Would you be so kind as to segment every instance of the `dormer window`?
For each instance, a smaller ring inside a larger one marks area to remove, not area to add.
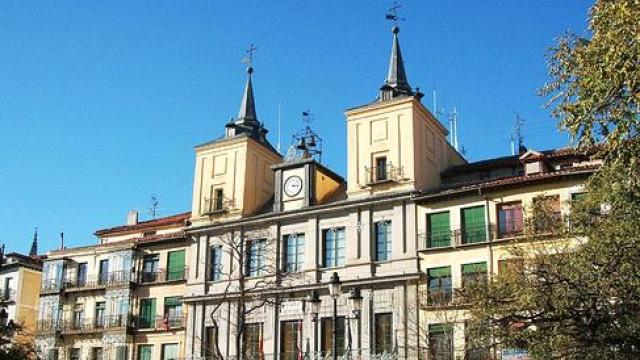
[[[519,159],[523,163],[524,169],[524,173],[526,176],[539,174],[548,172],[550,168],[546,161],[546,156],[543,154],[534,150],[528,150],[527,152],[521,155]]]

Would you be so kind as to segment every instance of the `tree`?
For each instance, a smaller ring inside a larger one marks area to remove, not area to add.
[[[0,360],[14,360],[19,359],[38,360],[38,355],[33,340],[33,334],[28,333],[25,329],[22,323],[15,323],[13,320],[9,320],[9,322],[5,324],[0,324]],[[3,302],[0,302],[0,312],[3,312],[6,317],[6,311]]]
[[[542,94],[550,96],[549,104],[561,127],[576,139],[577,151],[590,151],[604,161],[601,167],[586,183],[586,198],[571,204],[572,211],[570,217],[554,224],[552,234],[540,234],[535,228],[540,219],[551,214],[544,206],[529,209],[530,228],[521,244],[514,244],[511,254],[517,266],[507,267],[490,281],[467,288],[464,294],[473,328],[481,328],[487,323],[490,330],[486,336],[477,336],[478,341],[492,340],[492,346],[527,349],[531,357],[538,359],[637,359],[640,355],[640,235],[640,144],[638,140],[640,91],[640,2],[636,0],[598,0],[590,12],[591,39],[580,38],[570,34],[562,37],[550,53],[550,70],[551,82],[542,89]]]
[[[234,304],[234,309],[228,315],[229,324],[233,329],[236,354],[232,355],[239,359],[247,359],[255,349],[249,349],[242,343],[247,324],[247,318],[256,311],[270,305],[277,306],[277,298],[272,292],[294,276],[280,271],[276,263],[276,240],[267,230],[253,230],[245,232],[230,232],[213,237],[212,245],[220,252],[220,259],[225,259],[224,264],[218,263],[216,268],[210,268],[208,276],[212,277],[214,270],[218,281],[224,282],[224,290],[208,315],[213,329],[212,344],[207,344],[207,356],[218,359],[222,359],[222,355],[219,349],[219,333],[220,321],[228,321],[220,316],[219,312],[224,304],[230,303]]]

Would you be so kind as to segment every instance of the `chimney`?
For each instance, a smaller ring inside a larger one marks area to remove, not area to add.
[[[138,211],[136,210],[130,210],[128,214],[127,221],[127,225],[136,225],[138,222]]]

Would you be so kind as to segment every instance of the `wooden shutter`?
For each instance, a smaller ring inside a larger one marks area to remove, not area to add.
[[[169,252],[168,257],[168,265],[167,280],[182,280],[184,276],[185,258],[185,251],[183,250],[177,251]]]
[[[449,212],[442,212],[440,213],[429,214],[427,222],[428,224],[427,247],[443,247],[450,246],[450,219]]]

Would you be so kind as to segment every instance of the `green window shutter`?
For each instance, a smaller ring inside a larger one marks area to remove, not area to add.
[[[184,279],[185,265],[185,250],[180,250],[182,251],[177,251],[169,252],[168,257],[167,276],[167,280],[180,280]]]
[[[152,345],[140,345],[138,349],[138,360],[151,360],[152,358]]]
[[[428,214],[428,222],[427,247],[431,248],[434,247],[446,247],[451,245],[450,238],[450,219],[449,212],[441,212],[441,213]]]
[[[170,306],[180,306],[181,304],[181,298],[179,297],[167,297],[164,299],[164,303],[165,307]]]
[[[428,327],[428,332],[431,334],[436,334],[451,333],[453,329],[453,328],[452,324],[444,324],[440,323],[442,324],[430,324]]]
[[[486,273],[487,271],[487,263],[485,262],[477,262],[479,263],[463,264],[462,267],[462,273],[465,274],[471,274]]]
[[[486,240],[485,214],[485,210],[484,206],[477,206],[468,208],[462,209],[462,224],[463,228],[462,239],[463,244],[481,242]]]
[[[445,277],[450,277],[451,275],[451,269],[448,265],[447,267],[441,267],[428,269],[428,275],[430,278]]]
[[[148,298],[146,299],[141,299],[140,312],[140,317],[142,321],[142,327],[152,327],[155,325],[156,307],[156,298]]]

